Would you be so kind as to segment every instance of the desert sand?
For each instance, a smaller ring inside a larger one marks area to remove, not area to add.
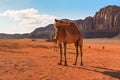
[[[51,42],[46,42],[45,40],[41,39],[35,39],[35,41],[31,39],[0,39],[0,80],[120,80],[120,40],[112,39],[84,39],[83,54],[83,58],[84,66],[80,66],[80,54],[78,60],[76,67],[74,64],[73,66],[73,64],[75,60],[75,49],[73,45],[68,45],[67,48],[67,58],[68,66],[59,65],[57,64],[59,61],[59,51],[55,52],[53,46],[55,45]]]

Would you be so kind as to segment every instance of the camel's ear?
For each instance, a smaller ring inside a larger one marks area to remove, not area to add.
[[[59,20],[55,19],[55,23],[56,22]]]

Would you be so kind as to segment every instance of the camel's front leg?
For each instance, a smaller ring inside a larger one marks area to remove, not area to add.
[[[59,46],[60,48],[60,63],[59,61],[58,65],[62,65],[62,44],[60,42]]]
[[[65,42],[64,45],[64,55],[65,59],[64,66],[67,66],[66,54],[66,46],[67,46]]]

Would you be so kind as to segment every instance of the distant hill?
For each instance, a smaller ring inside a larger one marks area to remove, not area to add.
[[[108,5],[110,6],[107,6],[101,9],[97,12],[95,14],[93,17],[89,17],[91,16],[85,18],[84,20],[80,19],[78,20],[74,20],[78,26],[79,29],[83,35],[84,38],[111,38],[119,34],[120,34],[120,7],[118,6],[112,5]],[[12,34],[14,35],[8,34],[0,34],[0,38],[26,38],[24,37],[29,38],[49,38],[51,34],[53,35],[55,34],[55,30],[54,29],[53,24],[50,24],[44,27],[40,27],[36,29],[32,32],[27,34]],[[62,19],[65,20],[70,20],[68,19]]]
[[[30,37],[33,38],[49,38],[51,33],[51,35],[54,34],[55,34],[55,30],[53,26],[53,24],[50,24],[45,27],[36,28],[34,31],[30,33]]]
[[[22,34],[10,34],[0,33],[0,39],[11,39],[9,38],[15,39],[13,38],[17,39],[26,38],[30,37],[30,33]]]
[[[116,39],[120,39],[120,34],[119,34],[114,37],[112,38]]]

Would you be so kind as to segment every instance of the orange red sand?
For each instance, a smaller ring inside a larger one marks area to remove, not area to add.
[[[75,49],[73,45],[68,45],[67,52],[67,56],[68,66],[58,65],[57,64],[59,61],[59,52],[54,52],[53,45],[53,43],[51,42],[46,42],[45,40],[37,39],[35,40],[37,41],[33,41],[30,39],[1,39],[0,42],[0,80],[119,80],[120,78],[120,42],[119,40],[99,39],[86,39],[84,40],[83,55],[84,66],[80,66],[80,56],[79,54],[78,62],[76,66],[72,65],[74,63],[75,57]],[[104,50],[103,48],[104,45]],[[90,45],[90,49],[89,47]]]

